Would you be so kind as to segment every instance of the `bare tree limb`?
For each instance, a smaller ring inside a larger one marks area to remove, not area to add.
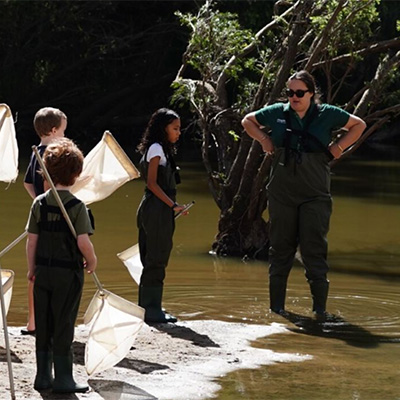
[[[332,30],[342,9],[348,4],[348,0],[339,0],[338,4],[326,26],[322,31],[317,39],[313,43],[309,50],[310,56],[304,67],[305,70],[309,70],[315,61],[319,56],[322,50],[325,48]]]
[[[346,79],[354,67],[353,67],[352,63],[349,63],[347,66],[346,70],[343,74],[337,85],[333,85],[337,87],[332,95],[330,102],[334,100],[338,94],[342,87]]]
[[[376,119],[377,118],[382,118],[380,117],[385,116],[388,114],[395,114],[399,112],[400,112],[400,104],[399,104],[383,109],[382,109],[370,114],[365,118],[367,121]]]
[[[371,53],[388,51],[386,50],[391,49],[400,49],[400,37],[398,37],[393,39],[372,44],[371,44],[364,48],[351,53],[347,53],[333,58],[328,60],[317,62],[312,65],[313,68],[317,68],[320,67],[328,62],[336,63],[337,62],[343,62],[349,59],[357,57],[361,57]]]
[[[307,28],[307,19],[313,6],[314,1],[308,0],[302,0],[297,11],[296,18],[293,24],[291,32],[289,33],[287,50],[281,65],[278,71],[276,81],[268,99],[268,103],[271,103],[278,98],[284,86],[296,57],[299,40],[304,34]]]
[[[371,101],[376,97],[379,96],[379,91],[386,79],[388,74],[392,69],[397,67],[400,63],[400,50],[391,58],[388,54],[378,67],[374,79],[370,83],[369,87],[364,93],[358,104],[355,109],[354,114],[361,116],[361,117],[365,115],[369,106]]]
[[[301,1],[302,0],[298,0],[295,4],[279,16],[274,19],[257,32],[255,36],[255,40],[250,44],[244,48],[240,54],[232,56],[224,67],[217,80],[216,92],[219,94],[222,91],[228,77],[227,72],[239,59],[243,58],[247,55],[252,51],[256,49],[257,44],[260,38],[267,32],[276,26],[278,22],[291,13],[296,10]]]

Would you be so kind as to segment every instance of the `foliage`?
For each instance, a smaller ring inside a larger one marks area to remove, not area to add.
[[[132,2],[110,1],[26,1],[11,0],[0,2],[0,70],[3,78],[0,82],[1,101],[9,104],[14,113],[18,113],[17,132],[22,150],[28,149],[36,137],[32,128],[33,115],[41,107],[50,105],[61,108],[69,116],[68,135],[76,139],[85,149],[90,149],[106,129],[111,130],[121,143],[134,147],[137,140],[131,132],[139,136],[152,111],[156,108],[165,105],[170,83],[173,79],[173,73],[179,65],[186,38],[174,14],[178,8],[188,12],[195,7],[194,3],[177,1],[159,2],[136,1]]]
[[[194,30],[188,45],[192,56],[188,60],[188,64],[198,71],[203,78],[215,82],[225,65],[233,55],[238,54],[244,46],[254,39],[249,30],[242,29],[239,24],[235,15],[231,13],[213,13],[210,8],[203,7],[201,12],[195,16],[191,14],[176,13],[182,23]],[[240,66],[236,65],[228,71],[231,76],[237,77],[240,71]]]
[[[326,49],[329,56],[333,57],[345,50],[346,51],[353,51],[369,37],[373,36],[373,28],[377,27],[379,23],[379,14],[377,8],[379,4],[380,0],[366,1],[352,0],[348,0],[347,4],[339,14],[335,28],[331,30],[328,45]],[[332,15],[338,4],[338,0],[332,0],[327,2],[323,0],[317,0],[316,7],[320,9],[324,8],[324,12],[318,15],[311,16],[310,19],[312,28],[315,33],[323,31],[327,26],[329,16]]]

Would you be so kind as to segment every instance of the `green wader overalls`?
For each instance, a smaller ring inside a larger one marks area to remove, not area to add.
[[[44,197],[40,203],[40,220],[39,224],[40,232],[37,245],[34,292],[34,301],[36,332],[36,345],[37,373],[34,385],[36,390],[42,390],[50,388],[59,393],[84,392],[88,390],[88,386],[76,384],[72,377],[73,357],[71,349],[74,336],[74,329],[80,302],[84,280],[83,271],[83,257],[59,207],[48,205]],[[81,202],[77,199],[73,199],[65,204],[66,211]],[[52,366],[54,360],[55,380],[52,376]]]
[[[305,267],[305,274],[310,286],[313,302],[313,309],[318,315],[325,312],[329,286],[327,278],[328,267],[327,260],[327,236],[332,208],[332,202],[330,192],[330,172],[329,161],[333,158],[322,143],[316,145],[317,139],[307,132],[308,126],[304,126],[302,131],[292,130],[289,114],[285,112],[286,126],[285,147],[276,149],[269,182],[267,188],[269,196],[270,236],[270,264],[269,273],[270,307],[272,311],[277,312],[283,311],[285,307],[286,288],[288,276],[293,264],[296,251],[299,245],[303,263]],[[294,135],[297,143],[296,150],[291,147],[292,139]],[[313,148],[313,153],[307,150]]]
[[[175,228],[174,211],[157,197],[146,187],[144,195],[138,209],[137,216],[137,224],[139,232],[139,244],[140,256],[143,268],[139,289],[139,305],[146,309],[145,318],[145,322],[176,322],[176,318],[165,313],[162,309],[162,305],[163,285],[165,276],[165,272],[169,259],[173,244],[173,236]],[[177,171],[173,160],[167,158],[167,166],[158,166],[157,179],[157,183],[168,196],[175,202],[176,196]],[[147,183],[148,168],[149,164],[146,160],[146,153],[140,162],[140,167],[141,173]]]

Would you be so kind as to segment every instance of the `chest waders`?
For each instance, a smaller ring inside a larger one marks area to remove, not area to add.
[[[143,270],[139,287],[139,305],[145,309],[145,322],[156,323],[177,322],[177,318],[165,312],[162,308],[162,301],[165,272],[169,259],[173,244],[173,236],[175,228],[174,212],[171,208],[157,197],[146,187],[144,195],[138,209],[137,218],[137,224],[139,232],[139,244],[140,258],[143,266]],[[157,183],[166,194],[174,201],[176,200],[176,185],[179,181],[179,176],[172,158],[169,158],[166,166],[158,166],[157,177]],[[140,163],[140,170],[147,183],[148,169],[148,164],[145,154]]]
[[[59,207],[48,205],[44,197],[40,204],[40,212],[41,218],[39,224],[40,230],[37,247],[34,292],[34,299],[36,334],[36,350],[37,372],[34,384],[34,388],[39,391],[53,388],[54,392],[64,393],[83,392],[88,391],[88,386],[76,384],[72,375],[73,357],[71,349],[74,335],[74,329],[81,297],[83,285],[83,259],[76,242],[63,216]],[[81,202],[75,198],[64,204],[67,210]],[[52,370],[53,361],[54,363],[55,379],[53,379]]]
[[[326,304],[329,289],[327,255],[327,236],[332,208],[332,202],[330,192],[330,172],[329,161],[333,158],[327,148],[314,136],[308,132],[309,123],[317,116],[318,110],[316,106],[316,115],[311,115],[302,131],[292,129],[289,113],[285,114],[286,126],[285,147],[276,149],[269,181],[267,188],[269,202],[268,206],[270,219],[270,245],[269,254],[270,258],[269,277],[270,307],[273,312],[279,313],[285,310],[286,289],[288,277],[293,264],[297,248],[299,246],[307,280],[309,284],[313,300],[313,311],[318,314],[325,314]],[[291,148],[292,138],[297,139],[296,148]]]

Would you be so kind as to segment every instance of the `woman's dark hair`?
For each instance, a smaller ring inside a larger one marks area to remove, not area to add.
[[[303,70],[296,72],[290,76],[289,81],[294,80],[299,80],[303,82],[306,86],[309,91],[313,93],[313,95],[311,99],[314,103],[319,103],[320,101],[320,95],[316,86],[316,83],[314,78],[309,72],[305,70]]]
[[[137,148],[140,153],[144,154],[147,150],[153,143],[157,143],[161,144],[163,148],[166,155],[175,153],[175,148],[174,144],[170,143],[167,138],[166,126],[175,120],[180,118],[178,114],[174,111],[167,108],[160,108],[152,114],[142,138],[140,143]]]

